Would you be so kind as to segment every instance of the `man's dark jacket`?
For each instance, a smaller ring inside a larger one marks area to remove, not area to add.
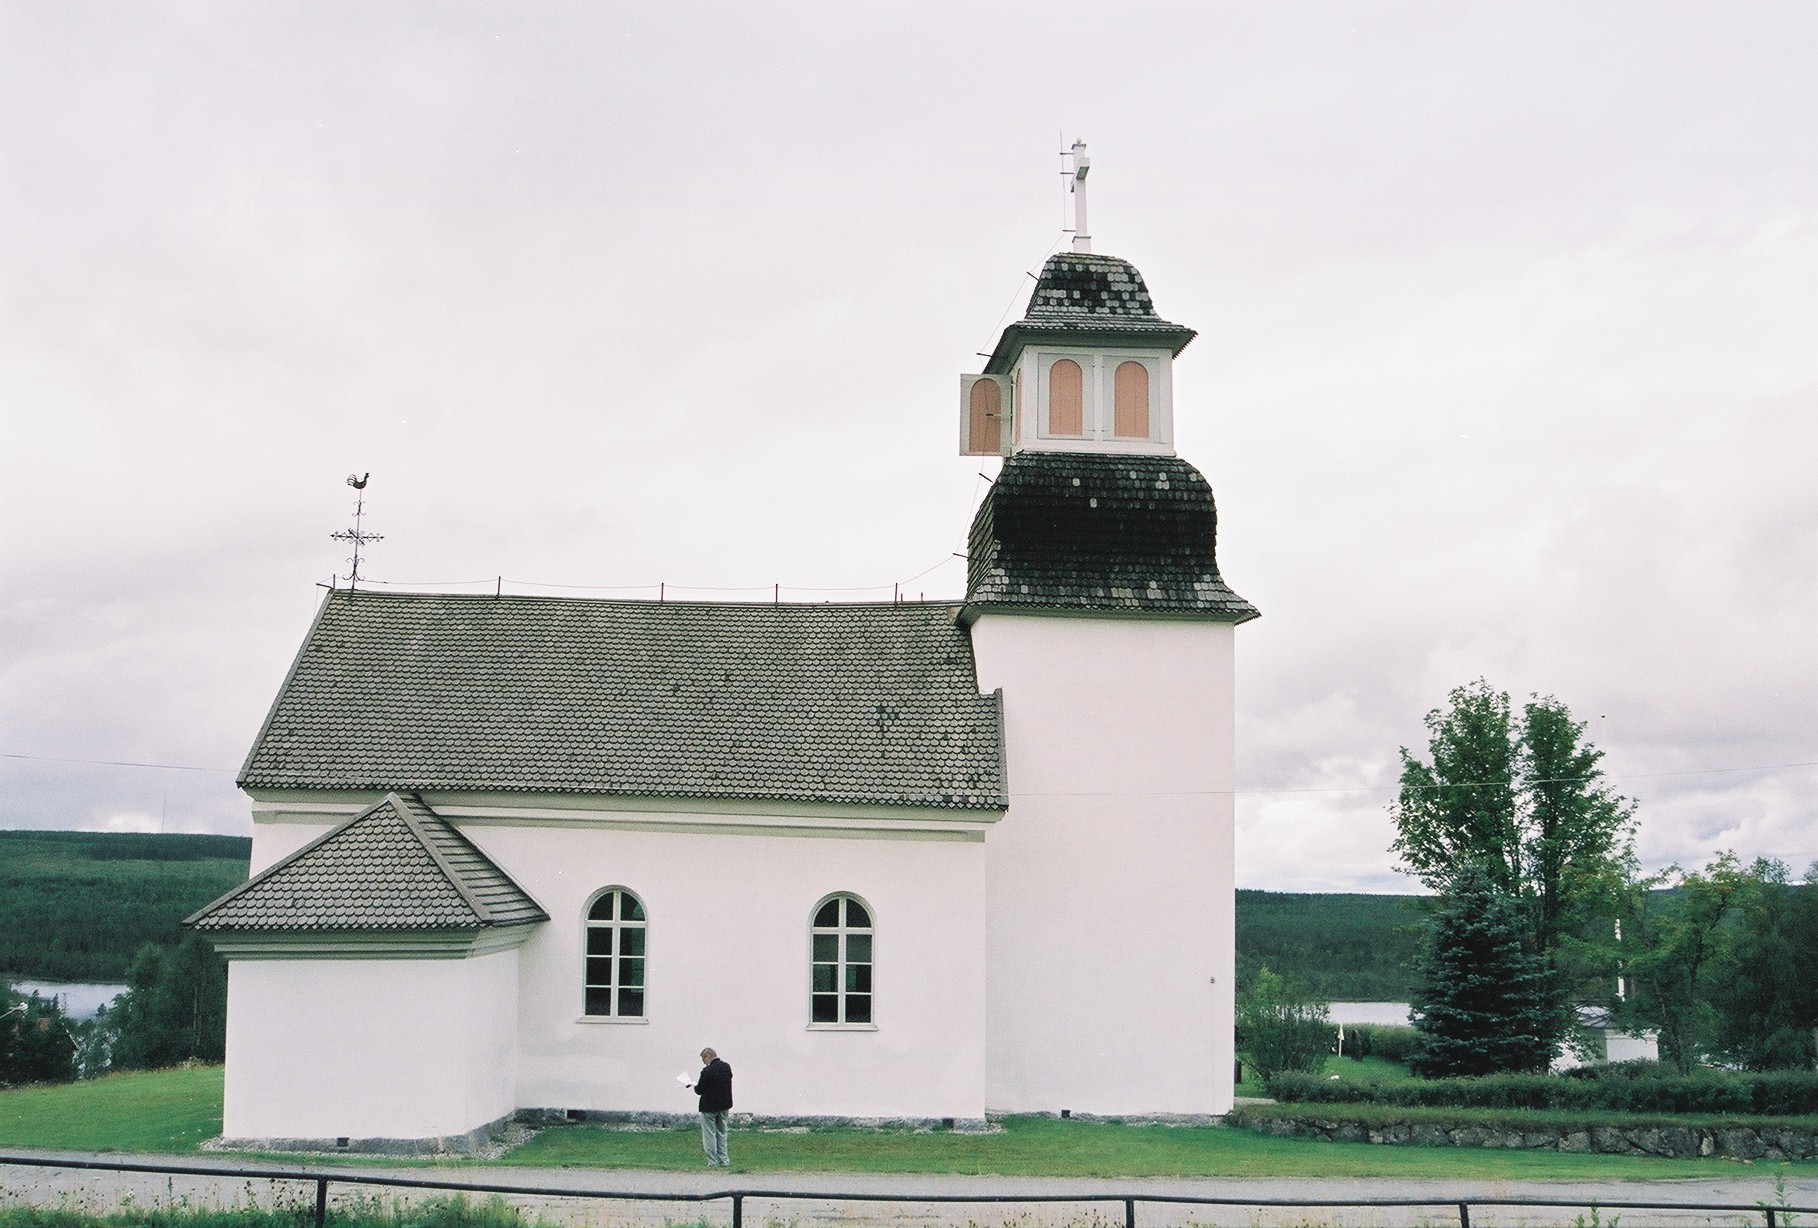
[[[716,1058],[703,1068],[696,1082],[696,1089],[699,1100],[699,1112],[706,1113],[728,1111],[733,1107],[732,1088],[732,1070],[724,1060]]]

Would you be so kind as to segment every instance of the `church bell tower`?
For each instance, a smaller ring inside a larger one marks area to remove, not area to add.
[[[988,837],[988,1109],[1007,1112],[1166,1113],[1192,1117],[1228,1112],[1232,1099],[1234,977],[1234,628],[1259,612],[1226,584],[1216,563],[1216,506],[1206,477],[1175,454],[1172,363],[1196,334],[1159,316],[1141,275],[1128,261],[1092,252],[1084,212],[1085,146],[1074,144],[1075,247],[1046,261],[1023,318],[1006,327],[982,373],[962,377],[961,453],[1006,458],[971,527],[963,620],[971,632],[981,691],[1003,688],[1009,809]]]

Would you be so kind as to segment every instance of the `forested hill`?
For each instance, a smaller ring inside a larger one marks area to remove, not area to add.
[[[122,982],[139,946],[149,941],[170,944],[181,940],[180,920],[247,878],[251,841],[245,837],[179,834],[62,832],[0,830],[0,973],[45,980]]]
[[[246,879],[251,840],[241,837],[171,834],[0,831],[0,973],[46,980],[123,982],[135,952],[146,942],[174,943],[181,939],[179,920]],[[1419,916],[1410,896],[1237,892],[1239,984],[1246,985],[1259,966],[1302,978],[1317,992],[1333,1000],[1406,1001],[1411,988],[1413,939],[1404,932]]]
[[[1300,976],[1315,993],[1332,1001],[1407,1001],[1416,981],[1411,966],[1418,944],[1411,931],[1421,918],[1417,896],[1401,895],[1277,893],[1239,889],[1236,902],[1238,986],[1247,986],[1258,968],[1265,965],[1277,974]]]

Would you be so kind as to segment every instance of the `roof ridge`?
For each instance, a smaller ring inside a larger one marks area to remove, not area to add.
[[[695,600],[670,598],[618,597],[554,594],[495,594],[452,592],[432,589],[400,589],[387,591],[359,590],[350,597],[350,590],[339,590],[324,596],[323,607],[331,601],[428,598],[504,604],[514,602],[559,603],[621,606],[634,608],[657,607],[686,609],[820,611],[884,610],[923,611],[964,604],[959,599],[945,598],[918,600],[888,598],[867,601],[797,600],[786,602],[751,600]],[[307,636],[297,656],[310,644]]]
[[[388,792],[385,800],[397,802],[395,808],[444,877],[469,905],[483,924],[494,925],[492,910],[478,899],[462,875],[452,867],[434,839],[427,833],[411,806],[420,806],[427,815],[448,830],[458,840],[462,840],[458,832],[419,797],[406,799],[394,792]]]

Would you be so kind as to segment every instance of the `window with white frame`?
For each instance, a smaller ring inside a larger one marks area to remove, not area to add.
[[[869,909],[854,896],[842,894],[829,897],[816,908],[812,923],[811,1023],[818,1025],[870,1025],[873,1021],[872,961],[873,925]]]
[[[642,1018],[644,1013],[647,918],[641,901],[627,889],[610,888],[595,898],[587,914],[584,989],[584,1012],[587,1016],[611,1018]]]

